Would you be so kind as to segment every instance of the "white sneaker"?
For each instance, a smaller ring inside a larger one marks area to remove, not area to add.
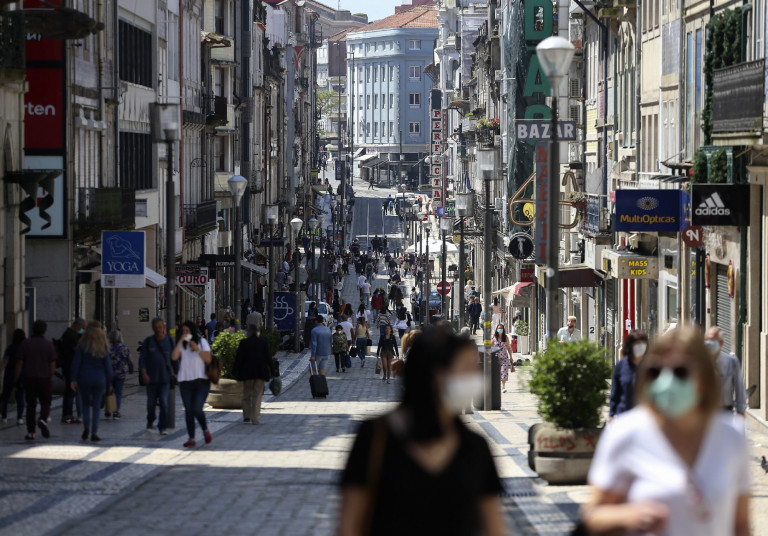
[[[25,420],[23,419],[18,419],[17,421],[17,425],[23,425],[25,424]]]

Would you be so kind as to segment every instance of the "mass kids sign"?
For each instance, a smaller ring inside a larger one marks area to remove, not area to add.
[[[615,191],[615,230],[625,232],[679,232],[690,224],[690,201],[687,192],[680,190],[650,190],[628,189]]]

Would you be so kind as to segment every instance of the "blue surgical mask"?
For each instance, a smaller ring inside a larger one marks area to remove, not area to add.
[[[714,340],[709,339],[704,341],[704,343],[707,348],[710,352],[711,354],[716,355],[718,354],[719,350],[719,342],[716,340]]]
[[[648,385],[647,392],[654,406],[663,414],[671,418],[678,418],[692,410],[699,403],[699,395],[695,383],[690,377],[683,379],[676,377],[670,368],[663,368],[658,377]]]
[[[82,335],[83,334],[85,330],[82,328],[80,329],[76,332],[76,333],[80,335]]]
[[[504,330],[502,329],[498,329],[496,330],[498,334],[503,334]]]

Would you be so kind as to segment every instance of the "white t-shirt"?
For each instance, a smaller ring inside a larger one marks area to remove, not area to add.
[[[370,294],[371,289],[371,285],[370,284],[366,282],[361,285],[361,289],[364,295],[365,294]]]
[[[737,500],[738,496],[750,493],[749,453],[745,435],[733,422],[733,418],[722,412],[712,417],[693,468],[689,468],[673,448],[659,427],[650,410],[642,405],[621,415],[606,427],[599,440],[588,478],[589,483],[601,490],[619,494],[626,497],[627,502],[657,501],[666,505],[671,513],[666,530],[660,535],[673,536],[720,536],[733,533]]]
[[[182,344],[179,371],[177,376],[178,382],[186,381],[190,381],[198,379],[207,379],[205,368],[205,363],[200,356],[199,351],[193,351],[189,345],[185,349]],[[210,351],[210,347],[205,338],[200,338],[198,345],[201,351]]]
[[[358,277],[357,282],[357,286],[360,288],[364,282],[366,278],[364,274],[363,276],[362,274]]]
[[[344,333],[348,341],[352,341],[354,327],[350,321],[348,320],[344,322],[339,323],[343,328]]]
[[[580,330],[574,328],[573,333],[570,333],[567,326],[558,329],[557,336],[558,341],[565,342],[578,341],[582,339]]]

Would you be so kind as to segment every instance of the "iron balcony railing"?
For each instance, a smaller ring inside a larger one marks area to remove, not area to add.
[[[92,235],[97,236],[103,230],[127,230],[135,228],[135,190],[127,188],[79,188],[77,196],[78,205],[76,213],[77,218],[74,222],[76,233],[79,237],[86,235]]]
[[[191,235],[195,236],[204,234],[216,228],[216,201],[212,200],[194,204],[184,204],[184,224],[187,235]]]

